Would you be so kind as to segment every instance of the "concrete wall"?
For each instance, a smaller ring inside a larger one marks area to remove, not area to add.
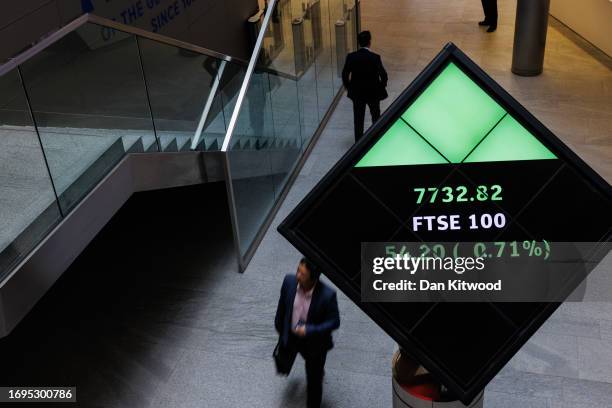
[[[249,16],[258,11],[257,0],[20,0],[2,2],[0,13],[0,63],[19,52],[43,36],[88,11],[94,14],[199,45],[223,53],[247,59],[250,54],[250,47],[245,22]]]
[[[550,14],[562,22],[608,55],[612,57],[612,0],[551,0]]]

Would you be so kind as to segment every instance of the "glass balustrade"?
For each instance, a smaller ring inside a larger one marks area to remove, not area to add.
[[[15,68],[0,77],[0,278],[4,277],[62,218],[56,199],[52,183],[20,78],[18,70]]]
[[[143,67],[155,129],[162,151],[217,150],[226,133],[226,124],[223,109],[222,92],[236,94],[228,88],[232,76],[242,79],[241,68],[234,63],[186,49],[143,38],[138,38],[138,44],[141,55]]]
[[[225,116],[236,101],[235,95],[244,77],[246,66],[230,59],[207,55],[187,47],[159,41],[84,20],[82,24],[60,35],[37,53],[19,63],[8,63],[0,68],[0,200],[0,279],[7,275],[110,171],[127,153],[137,153],[196,150],[220,150],[226,131]]]
[[[258,68],[245,78],[245,91],[243,103],[238,109],[234,130],[227,135],[226,141],[231,182],[231,197],[234,201],[234,216],[242,267],[246,264],[257,243],[258,234],[262,234],[276,204],[281,199],[290,177],[341,87],[338,65],[338,55],[342,53],[342,64],[345,53],[354,49],[354,45],[348,39],[352,34],[342,31],[343,39],[338,50],[336,22],[342,20],[344,25],[351,14],[344,1],[332,0],[308,1],[281,0],[269,3],[267,13],[267,24],[261,28],[262,43],[260,49],[253,52],[258,56]]]
[[[62,210],[66,214],[122,159],[126,152],[153,150],[157,148],[156,139],[135,36],[115,31],[111,39],[105,42],[98,25],[86,24],[55,43],[20,66],[32,111]]]
[[[250,72],[247,63],[168,38],[146,33],[96,17],[78,19],[62,30],[36,52],[0,67],[0,218],[0,281],[128,154],[191,151],[225,151],[230,177],[230,196],[242,265],[287,187],[288,182],[341,86],[338,67],[340,55],[354,47],[347,30],[338,34],[338,21],[345,25],[352,15],[344,0],[325,0],[311,1],[281,0],[271,3],[266,11],[267,23],[260,28],[263,41],[253,53],[259,57]],[[235,127],[228,132],[233,115]]]

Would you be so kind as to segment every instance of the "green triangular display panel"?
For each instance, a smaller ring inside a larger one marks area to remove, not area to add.
[[[450,63],[411,105],[401,117],[409,124],[423,137],[445,156],[451,162],[461,162],[474,147],[499,121],[507,112],[453,63]]]
[[[463,161],[467,163],[501,161],[510,161],[552,159],[558,158],[549,150],[526,129],[511,116],[507,115],[484,139],[468,157]]]
[[[361,159],[354,167],[369,167],[453,163],[467,163],[524,160],[556,159],[557,157],[453,63],[449,63],[383,136]]]
[[[403,165],[440,164],[449,163],[422,138],[400,119],[390,128],[364,156],[354,167],[362,167],[394,166]]]

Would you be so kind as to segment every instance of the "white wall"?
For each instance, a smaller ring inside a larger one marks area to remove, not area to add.
[[[549,13],[610,56],[612,56],[612,0],[551,0],[550,11]]]

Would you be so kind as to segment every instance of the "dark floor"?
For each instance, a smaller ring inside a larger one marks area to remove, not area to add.
[[[20,324],[10,336],[0,340],[1,385],[78,385],[79,406],[103,406],[109,395],[123,406],[141,406],[170,374],[175,363],[172,355],[160,355],[157,345],[148,338],[156,322],[174,320],[173,311],[178,311],[186,297],[182,291],[170,288],[166,284],[174,280],[190,283],[201,293],[206,292],[206,272],[215,267],[217,260],[234,260],[231,232],[223,182],[206,185],[135,194]],[[146,372],[137,383],[132,382],[134,369]],[[235,275],[237,269],[224,271]]]

